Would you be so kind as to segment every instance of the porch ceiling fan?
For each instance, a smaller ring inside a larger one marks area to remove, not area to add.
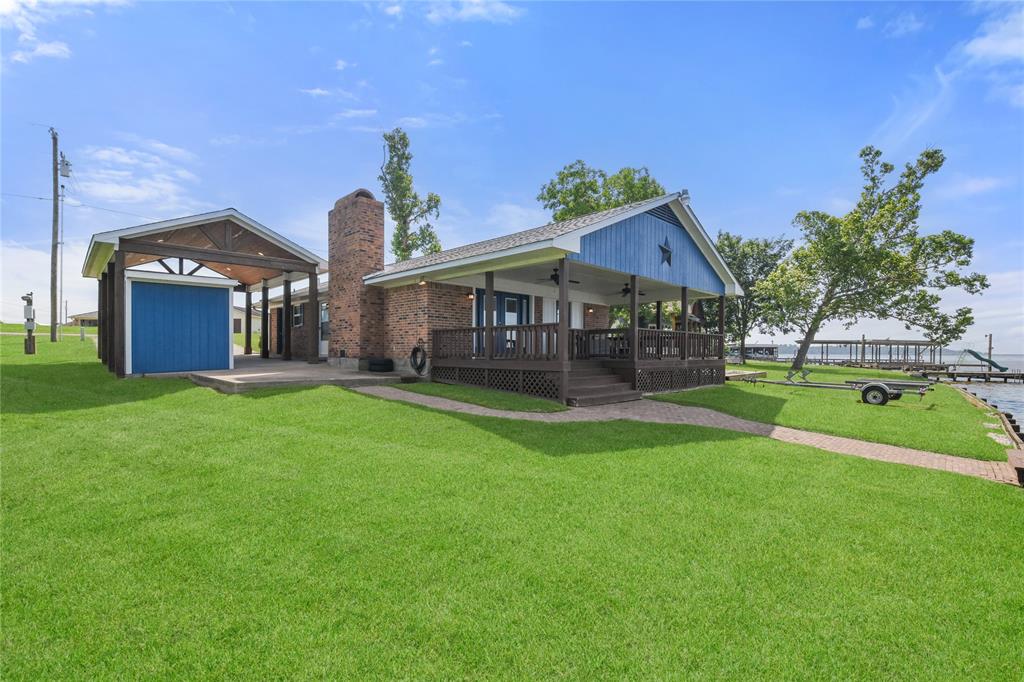
[[[536,282],[545,282],[550,280],[556,285],[558,285],[560,281],[560,274],[558,268],[553,268],[552,274],[545,278],[539,278]],[[580,284],[581,282],[573,279],[569,279],[570,284]]]
[[[625,297],[631,294],[631,289],[629,283],[625,283],[623,287],[619,292],[622,297]],[[646,296],[646,293],[641,289],[638,293],[639,296]]]

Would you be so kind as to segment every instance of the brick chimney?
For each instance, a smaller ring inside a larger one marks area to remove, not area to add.
[[[337,200],[328,217],[329,301],[330,336],[328,359],[331,364],[357,367],[361,358],[384,355],[386,344],[385,333],[386,299],[384,290],[363,286],[362,277],[382,269],[384,262],[384,205],[367,189],[359,189]]]

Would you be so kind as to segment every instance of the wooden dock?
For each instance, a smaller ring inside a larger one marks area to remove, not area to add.
[[[921,376],[937,379],[943,379],[960,382],[965,381],[969,383],[976,381],[989,382],[1000,381],[1004,383],[1017,382],[1024,382],[1024,372],[1018,371],[1010,371],[1004,372],[961,370],[953,368],[943,370],[926,370],[921,372]]]

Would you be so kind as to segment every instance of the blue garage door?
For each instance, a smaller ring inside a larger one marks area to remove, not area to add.
[[[193,286],[136,281],[131,284],[131,331],[132,373],[147,373],[218,369],[229,368],[231,348],[229,344],[229,289],[222,287]]]

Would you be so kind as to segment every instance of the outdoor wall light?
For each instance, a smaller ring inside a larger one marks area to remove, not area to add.
[[[427,281],[423,278],[421,277],[418,283],[421,286],[423,286],[427,284]]]
[[[475,300],[475,294],[473,293],[470,293],[466,294],[466,299],[471,301],[474,300]]]
[[[592,314],[594,311],[594,309],[592,307],[587,309],[587,313],[588,313]]]

